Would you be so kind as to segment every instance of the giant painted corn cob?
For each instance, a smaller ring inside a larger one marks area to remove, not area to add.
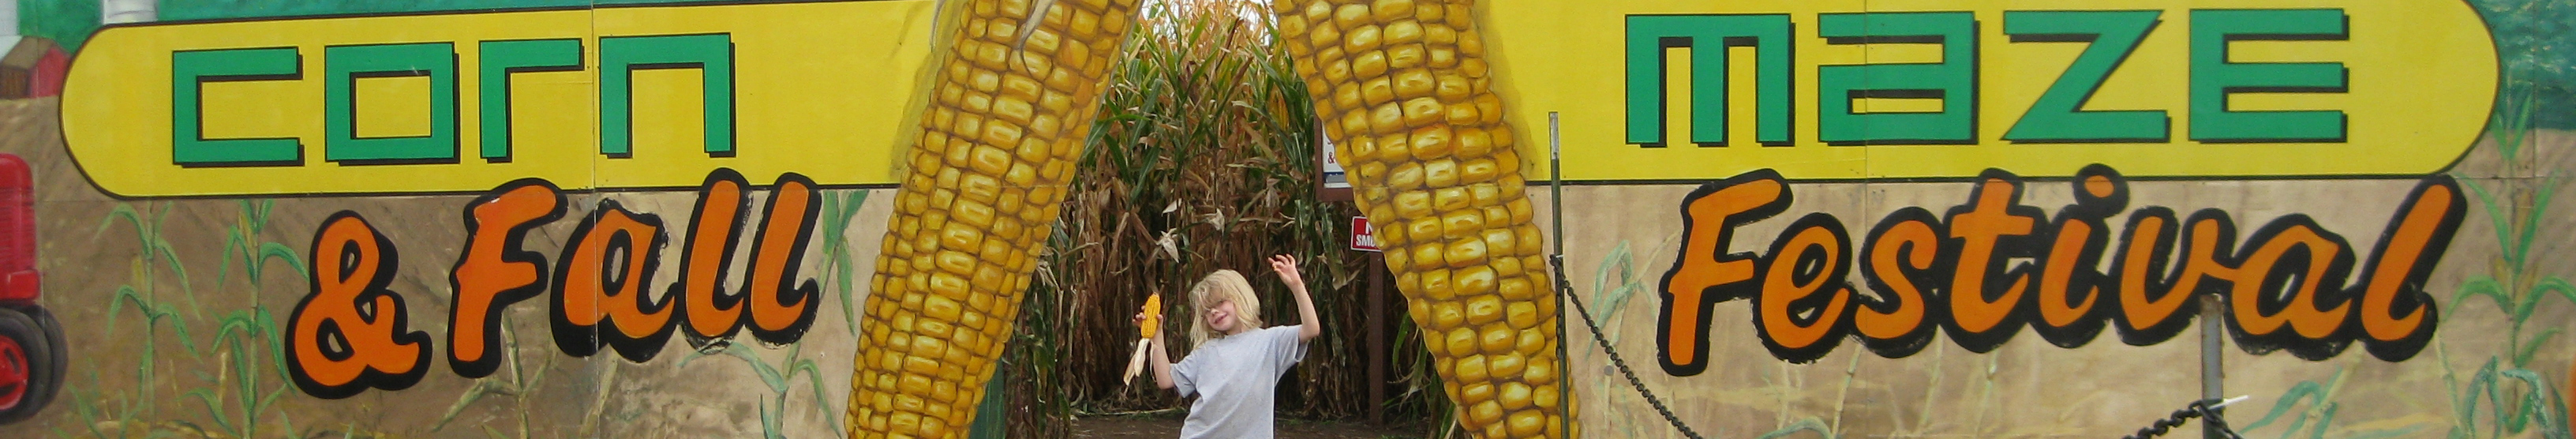
[[[933,63],[929,104],[920,115],[923,130],[910,151],[867,304],[846,421],[851,437],[963,437],[1007,339],[1038,253],[1050,231],[1093,118],[1103,82],[1129,26],[1136,0],[965,0],[941,12],[963,16],[941,21],[950,39]]]
[[[1511,125],[1507,124],[1474,22],[1472,0],[1278,0],[1272,3],[1280,32],[1341,160],[1351,171],[1359,206],[1378,228],[1378,238],[1435,362],[1468,433],[1487,438],[1555,438],[1568,420],[1558,399],[1563,389],[1557,375],[1556,295],[1550,290],[1542,253],[1543,239],[1533,221]]]

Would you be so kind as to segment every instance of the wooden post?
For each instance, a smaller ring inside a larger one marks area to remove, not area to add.
[[[1369,256],[1363,257],[1369,262],[1364,275],[1368,277],[1365,311],[1366,353],[1364,357],[1367,379],[1366,390],[1368,405],[1365,409],[1372,424],[1382,424],[1384,420],[1387,380],[1390,354],[1387,349],[1386,294],[1387,273],[1382,253],[1370,252]]]

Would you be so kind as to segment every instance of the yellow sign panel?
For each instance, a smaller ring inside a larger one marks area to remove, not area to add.
[[[928,58],[932,1],[894,1],[645,7],[130,26],[105,29],[89,40],[68,75],[62,105],[64,136],[81,168],[102,189],[123,196],[243,195],[325,193],[428,193],[485,191],[519,178],[544,178],[567,189],[694,187],[714,168],[730,168],[751,176],[796,172],[824,185],[892,184],[893,158],[921,64]]]
[[[1615,0],[1595,2],[1497,3],[1484,18],[1520,123],[1542,140],[1548,111],[1561,113],[1565,178],[1573,180],[1708,180],[1766,168],[1798,180],[1971,177],[1990,167],[2030,176],[2065,176],[2096,162],[2142,177],[2339,176],[2420,175],[2444,170],[2474,144],[2483,127],[2496,89],[2498,63],[2493,41],[2478,15],[2461,0],[2372,1],[2250,0],[2220,3],[2147,0],[2084,2],[2000,1]]]

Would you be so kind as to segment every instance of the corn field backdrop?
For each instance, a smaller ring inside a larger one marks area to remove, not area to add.
[[[1164,411],[1181,405],[1171,392],[1153,388],[1150,376],[1140,376],[1136,387],[1119,380],[1136,343],[1132,317],[1150,293],[1165,294],[1164,335],[1186,334],[1193,310],[1185,298],[1187,287],[1215,269],[1243,271],[1261,293],[1263,321],[1276,326],[1297,322],[1293,301],[1262,259],[1273,254],[1299,255],[1326,335],[1311,342],[1305,360],[1284,378],[1277,405],[1283,418],[1350,419],[1383,409],[1394,419],[1426,419],[1449,412],[1419,338],[1403,310],[1403,298],[1390,290],[1386,307],[1392,355],[1387,407],[1366,407],[1365,262],[1376,255],[1347,250],[1349,219],[1359,213],[1347,202],[1321,202],[1318,195],[1320,136],[1308,95],[1285,50],[1273,44],[1265,9],[1241,0],[1176,0],[1148,3],[1105,95],[1080,169],[1026,303],[1006,361],[1012,437],[1064,437],[1072,415]],[[1187,336],[1177,336],[1169,344],[1175,361],[1188,354]]]

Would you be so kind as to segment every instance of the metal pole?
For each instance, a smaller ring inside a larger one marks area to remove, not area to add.
[[[1562,293],[1552,300],[1573,300],[1571,289],[1561,287],[1570,284],[1563,278],[1564,233],[1562,211],[1561,143],[1558,112],[1550,111],[1548,115],[1548,124],[1550,157],[1551,219],[1554,240],[1551,261],[1557,266],[1555,283],[1560,287],[1554,289]],[[1559,357],[1556,374],[1560,389],[1559,395],[1560,423],[1560,438],[1570,439],[1574,437],[1571,433],[1574,416],[1571,400],[1572,388],[1565,384],[1570,382],[1571,360],[1564,340],[1568,337],[1564,311],[1566,306],[1560,302],[1556,314],[1558,342],[1557,351]]]
[[[2217,294],[2200,296],[2201,308],[2200,324],[2201,340],[2201,400],[2217,400],[2223,397],[2223,352],[2222,303]],[[2216,422],[2203,422],[2204,439],[2214,439],[2226,437],[2218,428]],[[2217,416],[2223,413],[2222,409],[2212,408],[2209,416]]]

